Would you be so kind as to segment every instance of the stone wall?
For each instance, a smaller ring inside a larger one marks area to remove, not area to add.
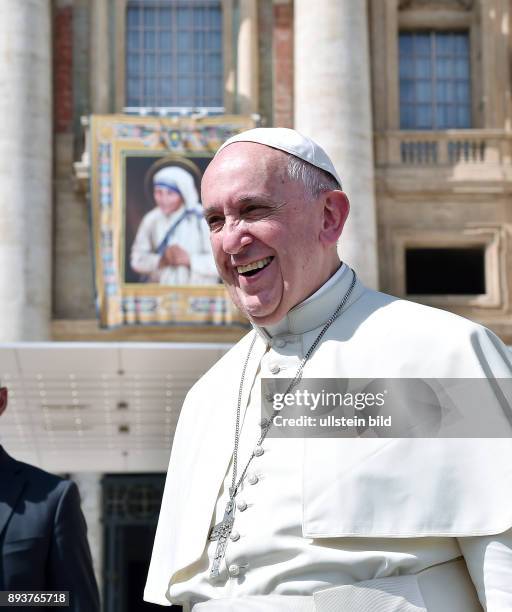
[[[226,33],[225,60],[240,62],[227,68],[229,74],[238,73],[238,101],[232,107],[247,112],[258,112],[266,125],[293,127],[298,108],[301,120],[296,126],[316,136],[332,147],[356,211],[373,208],[362,204],[364,192],[376,189],[375,208],[377,223],[380,289],[400,294],[404,273],[400,250],[404,235],[426,238],[437,231],[447,236],[468,231],[470,225],[485,231],[494,226],[499,235],[499,255],[488,273],[495,296],[456,302],[441,298],[429,302],[479,320],[512,341],[508,295],[512,288],[510,273],[510,198],[512,191],[510,142],[493,140],[487,131],[489,158],[485,163],[404,167],[400,160],[399,105],[397,35],[401,28],[468,28],[471,38],[471,73],[474,129],[507,130],[511,125],[510,22],[508,0],[475,0],[471,2],[431,2],[416,0],[367,0],[372,104],[367,122],[365,158],[371,160],[371,129],[375,136],[376,159],[356,187],[354,177],[361,177],[361,165],[352,152],[346,159],[338,151],[350,142],[347,130],[361,129],[362,123],[351,116],[361,112],[362,105],[354,102],[361,73],[358,64],[364,56],[356,50],[355,38],[333,22],[311,32],[317,42],[304,52],[309,33],[300,45],[302,57],[294,57],[294,29],[297,25],[297,11],[305,5],[307,17],[300,28],[307,28],[312,21],[307,2],[288,0],[245,0],[239,4],[242,29],[238,37],[231,29]],[[86,194],[78,190],[73,177],[73,162],[79,158],[83,144],[79,117],[90,112],[114,112],[122,109],[114,107],[112,66],[121,66],[122,43],[113,33],[123,4],[97,0],[53,0],[54,66],[53,319],[64,331],[60,339],[73,339],[72,321],[76,322],[77,338],[98,337],[94,303],[93,265]],[[131,330],[130,339],[172,339],[172,331]],[[374,221],[364,222],[364,214],[353,245],[354,253],[361,250],[361,237]],[[339,6],[334,0],[323,0],[323,10],[335,13]],[[325,125],[322,134],[318,133],[320,108]],[[355,67],[354,76],[338,78],[341,68],[348,74]],[[232,12],[233,2],[224,0],[224,5]],[[354,147],[362,142],[354,131]],[[327,41],[329,30],[338,33]],[[119,90],[115,97],[119,106]]]
[[[512,140],[507,132],[511,121],[510,90],[510,31],[509,3],[505,0],[475,0],[471,2],[429,2],[417,0],[370,0],[371,57],[373,78],[373,115],[375,130],[377,215],[378,221],[380,286],[383,291],[408,298],[405,288],[405,248],[444,248],[480,244],[485,250],[486,293],[477,295],[411,296],[411,299],[455,312],[490,327],[507,343],[512,343],[512,305],[509,298],[512,288],[512,199]],[[399,130],[399,85],[397,51],[397,36],[400,29],[411,30],[422,29],[468,30],[471,43],[470,63],[471,67],[472,130],[408,132]],[[467,153],[457,157],[454,146]],[[426,146],[436,156],[425,157]]]
[[[274,29],[273,52],[274,75],[273,82],[274,114],[274,125],[281,127],[293,127],[293,115],[294,109],[293,100],[294,77],[293,2],[285,0],[274,4]]]

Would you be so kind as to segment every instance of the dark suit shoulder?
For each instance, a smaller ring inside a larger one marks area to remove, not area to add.
[[[15,460],[19,468],[23,470],[25,477],[31,480],[31,481],[39,483],[41,487],[44,487],[50,489],[58,489],[63,490],[64,488],[73,484],[71,480],[62,477],[44,470],[40,468],[30,464]]]
[[[53,488],[55,488],[64,483],[72,482],[53,473],[51,473],[33,465],[16,460],[14,460],[18,467],[23,470],[26,476],[32,480],[38,481],[43,485]]]
[[[75,483],[70,480],[51,473],[30,464],[15,460],[13,460],[17,476],[24,479],[26,484],[24,496],[26,500],[30,500],[36,503],[44,501],[49,506],[48,510],[54,509],[58,504],[60,499],[68,493],[70,489],[75,489],[78,497],[78,491]]]

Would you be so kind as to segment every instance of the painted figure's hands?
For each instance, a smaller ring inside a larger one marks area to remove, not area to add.
[[[190,258],[188,252],[179,245],[174,245],[167,247],[161,259],[160,267],[171,266],[185,266],[190,268]]]

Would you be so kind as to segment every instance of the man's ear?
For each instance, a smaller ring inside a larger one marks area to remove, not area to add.
[[[350,208],[348,199],[345,193],[339,190],[324,192],[322,201],[323,205],[323,217],[322,228],[320,234],[320,239],[323,244],[328,245],[336,244],[340,236],[349,213]]]
[[[7,406],[8,396],[8,392],[7,388],[3,387],[0,387],[0,417],[2,414]]]

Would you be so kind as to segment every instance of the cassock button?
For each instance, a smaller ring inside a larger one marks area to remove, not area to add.
[[[238,576],[240,572],[240,568],[238,565],[234,564],[233,564],[229,566],[228,571],[230,576],[234,577]]]
[[[258,477],[256,474],[252,474],[248,477],[248,481],[250,485],[254,485],[258,483]]]
[[[279,365],[275,364],[273,364],[270,368],[271,373],[275,375],[279,373],[281,368],[280,367]]]
[[[238,541],[240,539],[240,535],[237,531],[233,531],[230,536],[230,539],[234,542]]]
[[[242,512],[246,510],[247,508],[247,504],[245,500],[240,500],[237,504],[237,509]]]
[[[260,457],[264,453],[264,449],[261,447],[263,446],[257,445],[254,450],[254,454],[256,457]]]
[[[282,338],[275,338],[274,342],[273,343],[276,347],[281,348],[282,348],[286,345],[286,341]]]

